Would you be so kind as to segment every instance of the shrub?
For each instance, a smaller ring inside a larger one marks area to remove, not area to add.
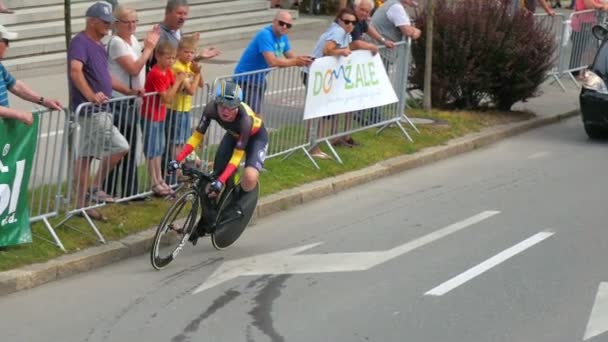
[[[553,64],[556,46],[553,34],[535,21],[533,16],[522,10],[512,14],[507,4],[512,1],[461,0],[457,2],[438,1],[434,18],[434,28],[432,86],[433,106],[464,109],[477,109],[483,107],[487,100],[500,110],[509,110],[514,103],[534,96]],[[409,81],[417,88],[422,88],[424,82],[425,46],[427,37],[423,28],[423,33],[412,49],[413,58],[416,66]],[[426,28],[426,9],[416,20],[416,27]]]

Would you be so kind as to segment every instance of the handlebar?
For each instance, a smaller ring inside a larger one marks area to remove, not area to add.
[[[215,179],[215,177],[207,173],[200,171],[195,168],[186,166],[186,165],[181,164],[180,167],[182,170],[183,175],[203,179],[209,182],[213,182]]]

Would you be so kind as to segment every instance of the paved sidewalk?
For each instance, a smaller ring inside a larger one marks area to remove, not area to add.
[[[564,79],[567,90],[563,92],[557,84],[546,83],[542,86],[540,96],[523,103],[519,103],[514,106],[514,110],[528,110],[537,114],[537,118],[528,121],[492,127],[471,135],[452,140],[448,144],[425,149],[415,154],[397,157],[360,170],[312,183],[265,197],[260,200],[254,219],[259,218],[359,185],[382,176],[393,174],[475,149],[502,139],[534,128],[553,123],[565,118],[578,115],[578,88],[569,81]],[[0,273],[0,295],[33,287],[78,273],[88,271],[128,257],[144,254],[150,248],[154,232],[150,229],[118,241],[112,242],[80,252],[63,256],[45,263],[33,265]],[[223,53],[216,63],[204,66],[206,80],[211,80],[216,76],[230,74],[234,65],[247,41],[220,45]],[[38,78],[25,79],[33,88],[48,97],[57,97],[67,102],[67,81],[65,75],[55,75]],[[295,31],[291,39],[296,53],[306,54],[310,52],[318,36],[326,27],[318,27],[318,29],[301,32]],[[23,102],[13,101],[14,106],[26,106]]]

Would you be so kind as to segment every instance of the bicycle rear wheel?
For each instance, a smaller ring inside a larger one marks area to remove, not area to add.
[[[247,226],[255,210],[259,195],[259,182],[252,191],[246,193],[241,190],[240,198],[235,201],[234,196],[234,188],[230,189],[230,193],[227,195],[222,203],[218,212],[218,221],[215,229],[211,234],[211,240],[212,244],[218,251],[226,248],[233,244],[241,235]]]
[[[153,247],[150,253],[151,263],[154,268],[159,270],[167,266],[182,250],[192,232],[194,224],[197,222],[200,205],[198,195],[195,190],[190,189],[182,194],[172,205],[167,211],[156,231]]]

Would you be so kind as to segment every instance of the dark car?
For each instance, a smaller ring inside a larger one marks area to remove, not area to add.
[[[582,89],[579,98],[584,128],[589,138],[594,139],[604,139],[608,138],[608,90],[607,86],[608,80],[608,41],[603,36],[599,37],[596,35],[597,38],[604,38],[602,43],[596,54],[593,64],[589,66],[587,70],[583,71],[581,74]],[[597,32],[594,26],[594,34]]]

